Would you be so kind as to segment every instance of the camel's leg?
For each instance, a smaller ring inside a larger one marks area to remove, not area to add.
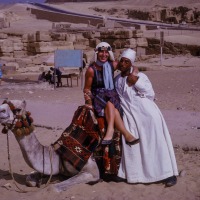
[[[67,180],[60,183],[58,183],[52,186],[54,191],[59,192],[64,191],[68,189],[74,185],[82,183],[87,183],[95,181],[98,181],[100,176],[99,175],[99,171],[96,162],[89,158],[88,162],[87,163],[84,167],[81,172],[74,176],[68,179]]]

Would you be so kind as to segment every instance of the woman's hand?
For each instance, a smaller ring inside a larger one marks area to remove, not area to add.
[[[114,71],[118,69],[118,62],[117,61],[113,61],[112,65],[113,64]]]

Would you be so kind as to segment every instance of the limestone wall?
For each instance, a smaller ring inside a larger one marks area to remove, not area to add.
[[[46,63],[47,58],[54,54],[54,51],[58,49],[79,49],[83,50],[85,61],[86,59],[87,64],[91,62],[93,55],[94,49],[99,42],[102,41],[108,42],[113,48],[115,52],[116,58],[117,58],[120,52],[125,48],[140,49],[140,53],[145,54],[145,49],[148,45],[146,38],[143,37],[143,32],[140,30],[129,30],[122,29],[118,30],[111,30],[99,32],[89,31],[81,33],[54,32],[48,31],[44,32],[38,31],[34,33],[28,34],[18,35],[6,33],[0,33],[0,61],[5,62],[7,66],[15,68],[17,72],[35,72],[41,69],[45,70],[49,69],[48,63]]]

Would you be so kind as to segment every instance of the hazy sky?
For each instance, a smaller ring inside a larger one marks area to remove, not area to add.
[[[0,3],[26,3],[28,0],[0,0]],[[29,0],[29,3],[30,2],[43,3],[46,1],[44,0]]]

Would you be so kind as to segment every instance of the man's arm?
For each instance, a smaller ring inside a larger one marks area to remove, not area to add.
[[[136,77],[134,74],[130,74],[127,78],[128,85],[130,86],[134,86],[134,87],[138,92],[138,94],[142,97],[146,97],[152,100],[154,100],[155,96],[155,93],[153,89],[152,85],[150,81],[146,75],[142,73],[139,73]],[[130,84],[131,82],[131,85],[129,85]]]

